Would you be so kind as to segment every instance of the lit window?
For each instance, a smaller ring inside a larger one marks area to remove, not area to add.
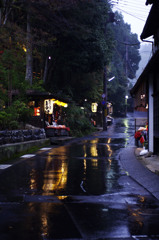
[[[31,107],[34,107],[35,105],[35,101],[31,101],[27,104]]]
[[[38,108],[34,108],[34,116],[40,116],[40,107],[36,107]]]

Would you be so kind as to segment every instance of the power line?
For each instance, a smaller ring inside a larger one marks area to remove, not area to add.
[[[132,1],[128,0],[130,1],[125,0],[127,1],[122,0],[116,1],[118,0],[113,0],[114,3],[119,4],[124,3],[131,4],[129,3],[134,4],[134,1]],[[136,1],[136,5],[138,6],[142,6],[141,7],[145,6],[145,8],[149,8],[149,7],[145,5],[138,1]],[[145,0],[145,1],[146,1],[147,0]]]
[[[119,8],[129,9],[127,10],[132,11],[136,13],[137,12],[139,12],[141,16],[142,13],[142,15],[146,15],[150,12],[145,10],[146,9],[140,8],[141,9],[134,7],[136,6],[130,6],[132,5],[127,6],[129,5],[124,5],[120,4],[120,6],[118,5],[116,6],[115,4],[115,7],[121,7]]]
[[[128,13],[128,12],[121,9],[117,7],[116,6],[117,9],[133,17],[137,19],[145,22],[145,20],[138,17],[130,13]]]
[[[137,11],[136,9],[136,11],[134,10],[128,9],[128,10],[124,8],[124,9],[121,7],[120,6],[121,11],[124,11],[128,14],[132,14],[132,15],[137,17],[138,18],[142,19],[146,19],[148,15],[148,14],[145,13],[145,14],[142,13]]]
[[[143,8],[140,8],[140,9],[137,7],[132,5],[120,4],[120,7],[125,7],[123,8],[127,7],[127,8],[132,10],[139,11],[141,14],[141,12],[144,13],[148,13],[148,11]]]
[[[135,3],[135,5],[132,3],[120,3],[120,4],[115,2],[111,3],[116,6],[120,6],[118,7],[122,6],[125,7],[134,8],[140,11],[149,12],[150,9],[147,9],[143,6],[139,7],[138,5],[137,7]]]
[[[151,8],[144,7],[142,3],[139,8],[139,4],[138,1],[136,5],[134,2],[128,1],[130,2],[126,1],[124,1],[118,0],[120,1],[114,0],[112,1],[114,2],[112,2],[115,8],[116,7],[122,8],[126,8],[130,11],[131,9],[131,11],[135,11],[135,13],[140,11],[140,15],[144,13],[144,14],[148,14],[150,9]]]
[[[120,5],[128,6],[135,7],[139,9],[141,9],[145,11],[147,11],[147,10],[143,5],[137,6],[136,4],[130,3],[123,3],[125,2],[121,3],[114,2],[112,3],[119,6]]]

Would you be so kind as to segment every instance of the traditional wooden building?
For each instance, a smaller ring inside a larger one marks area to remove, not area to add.
[[[54,121],[58,122],[60,124],[65,121],[65,108],[69,107],[68,106],[68,101],[61,97],[60,98],[55,96],[54,94],[47,92],[41,92],[33,90],[30,90],[26,92],[29,99],[28,105],[33,108],[33,115],[30,119],[28,123],[29,123],[34,126],[44,128],[49,124],[51,125]]]
[[[147,116],[148,118],[148,143],[149,151],[156,153],[159,153],[159,0],[147,0],[146,4],[153,4],[150,11],[141,36],[141,40],[152,44],[153,55],[142,73],[138,79],[135,85],[131,91],[132,96],[134,96],[135,102],[135,111],[144,112],[147,108],[148,112]],[[145,40],[150,36],[154,36],[154,42],[150,42],[149,40]]]
[[[70,100],[57,96],[56,95],[49,92],[43,92],[35,90],[27,90],[26,94],[28,99],[28,106],[33,109],[33,114],[31,118],[29,119],[27,123],[30,124],[35,127],[41,128],[45,128],[47,124],[48,125],[51,124],[56,121],[59,125],[60,124],[65,121],[65,115],[66,117],[65,111],[65,107],[66,109],[68,107],[68,103],[70,103]],[[12,97],[16,97],[19,93],[20,92],[16,90],[12,90]]]
[[[142,81],[142,77],[140,78],[139,78],[137,82],[133,88],[132,88],[130,92],[132,96],[134,99],[134,109],[135,127],[135,133],[140,127],[144,127],[147,124],[148,120],[148,102],[147,85],[147,81]]]

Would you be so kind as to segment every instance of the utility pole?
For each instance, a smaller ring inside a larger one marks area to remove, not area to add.
[[[102,107],[103,113],[102,113],[103,115],[103,131],[106,131],[107,129],[107,64],[106,62],[104,67],[103,82],[103,93],[102,98],[103,98],[102,103],[103,109]],[[107,20],[105,24],[105,38],[106,36],[106,31],[107,25],[108,23],[112,23],[115,22],[115,14],[112,12],[110,12]]]
[[[107,69],[106,64],[104,68],[103,81],[103,93],[102,97],[103,99],[102,103],[103,107],[103,131],[106,131],[107,129]]]
[[[125,62],[126,60],[125,68],[125,72],[126,78],[127,80],[128,72],[128,65],[127,67],[128,59],[128,44],[126,40],[125,47],[126,55],[125,59],[126,57]]]
[[[125,101],[125,116],[127,116],[127,107],[128,93],[128,64],[127,66],[128,62],[128,45],[127,40],[125,45],[126,49],[126,63],[125,66],[126,64],[125,69],[126,82],[127,80],[126,84],[126,88]]]

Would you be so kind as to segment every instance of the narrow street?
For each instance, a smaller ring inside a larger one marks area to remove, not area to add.
[[[127,118],[116,119],[113,125],[110,126],[107,131],[94,133],[94,135],[83,138],[79,141],[57,147],[52,145],[48,148],[41,149],[34,155],[27,155],[23,157],[15,164],[0,172],[0,240],[41,240],[64,239],[144,239],[159,239],[159,202],[146,190],[129,176],[128,172],[122,168],[119,157],[120,151],[128,146],[134,134],[134,119],[130,117]]]

